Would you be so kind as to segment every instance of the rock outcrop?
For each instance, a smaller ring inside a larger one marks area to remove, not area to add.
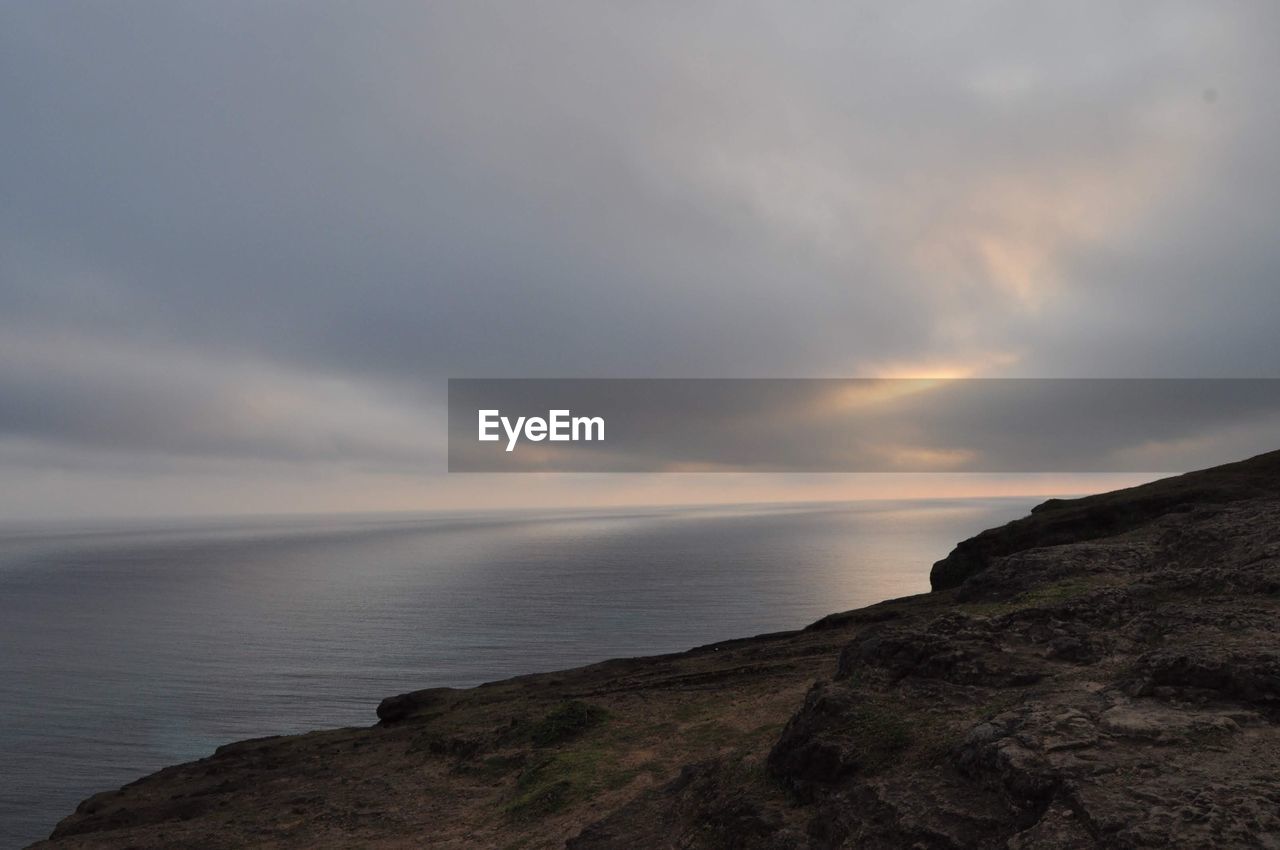
[[[235,744],[198,763],[180,766],[84,802],[43,847],[406,847],[734,848],[738,850],[836,850],[840,848],[1280,848],[1280,452],[1248,461],[1086,499],[1048,502],[1023,519],[963,542],[932,570],[935,592],[828,617],[805,630],[713,645],[674,656],[618,661],[461,691],[439,689],[389,698],[378,707],[379,726]]]
[[[930,576],[932,589],[943,590],[957,587],[989,566],[996,559],[1030,549],[1084,541],[1117,535],[1141,526],[1159,517],[1206,505],[1222,505],[1280,494],[1280,452],[1273,452],[1248,460],[1202,470],[1128,489],[1073,500],[1051,499],[1034,508],[1029,516],[983,532],[958,544],[948,556],[934,564]]]

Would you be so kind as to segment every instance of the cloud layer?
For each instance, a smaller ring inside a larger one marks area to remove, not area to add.
[[[154,486],[156,494],[199,488],[213,466],[231,481],[249,464],[340,488],[348,475],[414,476],[444,504],[457,484],[442,477],[444,378],[469,376],[806,377],[916,374],[1135,377],[1275,376],[1274,325],[1280,314],[1280,244],[1270,235],[1280,212],[1280,114],[1271,90],[1280,62],[1270,38],[1280,17],[1268,4],[829,4],[702,4],[684,9],[611,4],[84,3],[6,5],[0,12],[0,98],[6,125],[0,176],[0,473],[11,483],[70,475],[37,509],[94,508],[76,493]],[[367,481],[351,489],[350,505],[384,504]],[[0,498],[0,513],[34,509],[14,489]]]

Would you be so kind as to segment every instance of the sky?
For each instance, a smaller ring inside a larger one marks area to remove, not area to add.
[[[593,475],[455,476],[445,473],[445,380],[451,377],[1277,377],[1280,116],[1279,7],[1269,2],[625,3],[30,2],[0,4],[0,518],[360,510],[1084,492],[1144,479],[1140,476]]]

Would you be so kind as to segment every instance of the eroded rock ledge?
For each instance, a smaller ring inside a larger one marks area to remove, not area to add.
[[[85,801],[42,847],[407,847],[734,848],[768,850],[900,848],[1280,847],[1280,452],[1087,500],[1049,501],[1024,519],[965,541],[933,569],[935,592],[828,617],[805,630],[723,643],[672,656],[618,661],[465,690],[434,689],[383,700],[377,727],[244,742]]]

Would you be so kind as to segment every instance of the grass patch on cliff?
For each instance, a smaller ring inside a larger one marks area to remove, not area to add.
[[[876,773],[890,766],[902,756],[915,742],[911,726],[894,705],[885,703],[865,701],[859,703],[843,717],[842,731],[855,746],[858,754],[860,772],[868,775]]]
[[[523,753],[490,756],[473,762],[459,761],[452,769],[454,773],[473,776],[482,779],[491,781],[496,780],[508,775],[521,768],[527,760]]]
[[[535,747],[549,747],[572,740],[588,730],[604,723],[608,718],[608,713],[604,708],[578,700],[574,700],[562,704],[531,726],[528,731],[528,739]]]
[[[506,807],[508,813],[519,818],[540,817],[556,812],[597,783],[605,753],[601,748],[592,747],[545,755],[535,760],[522,771],[515,784],[515,795]]]
[[[517,818],[536,818],[551,814],[563,808],[576,793],[574,780],[568,777],[575,773],[560,761],[559,756],[551,756],[532,765],[521,774],[516,783],[515,795],[506,807],[507,814]]]
[[[518,738],[534,748],[515,782],[513,793],[503,810],[510,816],[519,819],[539,818],[558,812],[570,804],[618,781],[615,748],[600,744],[599,734],[591,735],[592,741],[579,740],[606,724],[610,715],[605,708],[579,700],[571,700],[557,706],[541,718],[517,731]]]
[[[1027,609],[1054,605],[1074,599],[1100,587],[1114,584],[1114,581],[1084,578],[1074,578],[1025,591],[1009,601],[960,603],[957,607],[963,612],[980,616],[993,617]]]
[[[618,751],[612,747],[595,744],[579,746],[559,752],[547,753],[528,764],[516,781],[513,795],[505,807],[506,814],[517,819],[535,819],[555,813],[569,805],[603,791],[619,789],[629,784],[642,773],[661,774],[662,766],[653,760],[635,764],[628,764],[620,760]]]

